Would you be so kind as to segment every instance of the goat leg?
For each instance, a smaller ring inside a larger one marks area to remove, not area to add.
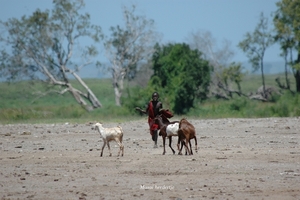
[[[101,149],[100,157],[104,156],[103,155],[103,151],[106,145],[106,140],[103,140],[104,144],[103,142],[102,151]]]
[[[183,138],[178,136],[178,144],[177,145],[179,150],[179,142],[181,145],[178,155],[182,155],[182,150],[184,145],[185,147],[185,143]]]
[[[110,146],[108,141],[107,144],[109,151],[109,156],[113,156],[112,155],[111,151]]]
[[[190,140],[186,138],[185,145],[184,143],[185,147],[185,148],[189,155],[191,155],[191,153],[188,146],[189,141]]]
[[[120,149],[119,148],[118,157],[120,154],[122,150],[122,152],[121,156],[123,156],[123,148],[124,148],[122,144],[119,140],[116,140],[117,144],[118,144]]]
[[[163,154],[161,155],[165,155],[166,152],[165,147],[165,143],[166,137],[163,136]]]
[[[118,158],[122,149],[121,145],[119,141],[116,141],[119,146],[118,156],[117,154]]]
[[[124,146],[121,142],[120,145],[120,150],[121,152],[122,150],[121,155],[123,158],[124,150]]]
[[[173,153],[174,154],[175,154],[175,150],[173,149],[171,143],[172,145],[172,136],[170,136],[169,139],[169,146],[171,149]]]
[[[183,142],[185,141],[180,141],[181,147],[180,146],[180,150],[178,154],[178,155],[182,155],[182,150],[185,143]]]
[[[195,148],[196,154],[198,152],[197,143],[197,137],[195,136],[194,140],[195,138]]]
[[[178,136],[177,148],[179,152],[180,150],[179,146],[180,140],[180,138]]]
[[[124,154],[124,145],[122,143],[122,152],[121,156],[125,155]]]
[[[177,148],[179,152],[178,152],[178,155],[181,155],[182,145],[181,145],[181,148],[179,147],[179,144],[180,144],[181,140],[180,137],[178,136]],[[182,144],[182,143],[181,143]]]
[[[189,140],[189,143],[191,155],[193,155],[192,149],[191,140]]]

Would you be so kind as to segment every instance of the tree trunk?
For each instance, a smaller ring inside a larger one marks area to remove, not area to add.
[[[300,93],[300,70],[296,70],[296,73],[294,75],[296,82],[296,89],[297,93]]]
[[[124,69],[119,70],[115,70],[119,68],[116,68],[112,71],[114,71],[113,76],[113,86],[115,94],[115,102],[116,106],[121,106],[121,98],[123,91],[124,86],[124,82],[125,74]]]
[[[121,106],[121,101],[120,99],[122,95],[123,81],[121,80],[118,81],[117,78],[113,78],[113,86],[115,94],[115,105],[117,106]]]
[[[121,94],[118,88],[119,87],[114,87],[115,95],[115,102],[116,106],[121,106],[121,104],[120,100]]]
[[[72,74],[85,89],[87,90],[88,94],[85,96],[83,97],[87,98],[92,105],[94,109],[95,108],[102,107],[102,105],[94,94],[81,78],[74,72],[72,72]]]
[[[264,68],[263,64],[263,60],[261,60],[261,70],[262,78],[263,92],[263,97],[267,99],[267,96],[266,98],[267,95],[266,96],[265,85],[264,71],[263,66]]]
[[[84,108],[88,111],[91,111],[92,109],[91,107],[87,105],[87,104],[82,98],[79,92],[77,91],[79,90],[77,90],[70,85],[69,86],[69,90],[70,92],[78,103]]]
[[[296,73],[295,71],[294,75],[296,83],[296,92],[299,93],[300,93],[300,70],[298,69],[296,69]],[[300,64],[300,52],[298,52],[298,54],[296,64]]]
[[[288,63],[287,56],[287,52],[286,52],[284,57],[285,59],[285,77],[286,85],[286,89],[290,90],[290,85],[288,77]]]

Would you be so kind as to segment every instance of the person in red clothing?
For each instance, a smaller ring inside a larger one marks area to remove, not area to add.
[[[149,102],[147,107],[146,110],[142,110],[141,108],[137,107],[135,109],[145,114],[148,114],[148,121],[151,137],[152,135],[152,139],[154,142],[154,148],[157,148],[157,144],[158,134],[159,125],[155,123],[154,117],[155,118],[158,114],[159,116],[161,109],[162,111],[162,103],[158,100],[159,98],[159,94],[156,92],[155,91],[152,95],[152,100],[150,101]]]

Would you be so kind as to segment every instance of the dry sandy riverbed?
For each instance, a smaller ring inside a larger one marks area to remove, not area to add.
[[[26,124],[0,125],[0,199],[179,199],[300,199],[300,118],[265,118],[263,119],[229,119],[207,120],[187,119],[196,127],[198,139],[198,152],[191,156],[173,155],[168,146],[166,155],[162,155],[162,139],[159,137],[159,148],[154,149],[150,136],[146,119],[118,124],[114,123],[104,124],[105,128],[120,125],[124,128],[124,157],[117,157],[118,148],[115,142],[111,142],[113,157],[108,157],[108,149],[104,149],[104,157],[99,157],[102,142],[97,132],[92,130],[90,124]],[[173,147],[176,147],[177,138],[173,138]]]

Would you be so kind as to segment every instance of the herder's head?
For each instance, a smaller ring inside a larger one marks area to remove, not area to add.
[[[158,101],[159,95],[157,92],[154,92],[152,95],[152,100],[154,101]]]

